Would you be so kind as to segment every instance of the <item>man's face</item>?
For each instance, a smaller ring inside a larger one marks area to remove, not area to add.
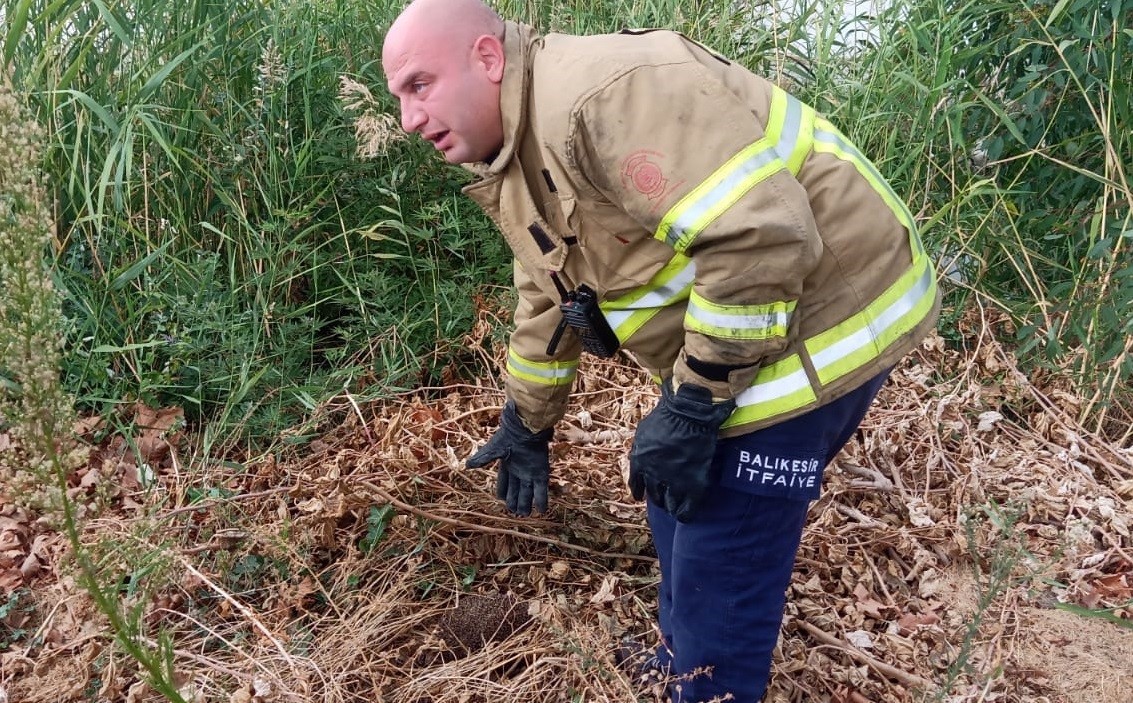
[[[469,46],[434,35],[402,33],[388,39],[383,51],[383,63],[390,91],[400,102],[402,128],[409,133],[418,133],[433,144],[450,164],[485,161],[499,151],[503,142],[499,84],[502,77],[502,47],[498,66],[492,57],[491,49],[500,47],[498,41],[491,37],[482,37]],[[496,42],[485,54],[484,42]]]

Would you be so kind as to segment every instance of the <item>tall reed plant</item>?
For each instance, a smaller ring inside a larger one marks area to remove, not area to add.
[[[1133,260],[1129,253],[1133,229],[1133,99],[1126,76],[1133,75],[1133,8],[1121,2],[977,2],[973,0],[925,0],[920,2],[883,4],[875,13],[840,18],[825,5],[817,11],[793,74],[797,92],[836,122],[879,166],[916,213],[927,242],[949,282],[946,315],[959,315],[971,294],[993,303],[1013,314],[1015,345],[1025,369],[1055,368],[1069,372],[1085,402],[1074,411],[1094,428],[1128,443],[1133,398],[1128,390],[1133,368]]]
[[[7,0],[4,58],[15,66],[18,81],[32,91],[49,135],[49,167],[59,228],[55,271],[66,305],[65,381],[87,408],[104,413],[120,401],[184,405],[189,418],[206,433],[206,445],[230,437],[272,438],[334,392],[406,388],[428,380],[445,360],[432,354],[439,340],[457,339],[473,318],[472,289],[486,280],[505,280],[507,258],[469,205],[455,197],[463,176],[444,167],[425,144],[401,141],[369,159],[356,158],[351,116],[338,97],[342,75],[369,85],[382,85],[377,55],[382,31],[398,9],[393,3],[301,0],[279,4],[259,0],[103,3]],[[385,113],[392,106],[379,90]]]

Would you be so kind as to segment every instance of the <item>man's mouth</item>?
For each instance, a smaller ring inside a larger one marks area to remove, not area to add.
[[[448,136],[451,133],[447,130],[430,135],[427,139],[439,150],[443,150],[442,143]]]

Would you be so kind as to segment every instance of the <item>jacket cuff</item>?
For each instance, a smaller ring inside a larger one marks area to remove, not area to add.
[[[541,389],[534,392],[518,383],[509,383],[506,387],[506,395],[508,400],[514,403],[519,417],[525,427],[533,433],[537,433],[553,426],[565,415],[569,398],[569,386],[566,393],[548,393]]]
[[[741,366],[702,361],[688,355],[686,349],[681,349],[673,368],[673,391],[677,390],[682,383],[692,383],[709,389],[715,402],[733,399],[752,383],[759,369],[759,363],[754,363]]]

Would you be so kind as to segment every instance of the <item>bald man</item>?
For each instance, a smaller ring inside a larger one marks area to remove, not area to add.
[[[629,489],[636,500],[644,499],[661,570],[658,619],[663,638],[651,662],[680,679],[669,687],[674,701],[758,701],[765,691],[792,568],[810,502],[819,495],[823,471],[853,433],[891,369],[934,326],[940,306],[934,268],[919,239],[911,214],[877,170],[835,126],[781,89],[679,34],[661,30],[596,36],[540,35],[530,27],[503,21],[478,0],[417,0],[393,23],[382,50],[389,90],[399,99],[403,128],[430,141],[449,163],[462,164],[479,178],[464,190],[493,218],[515,255],[514,277],[519,296],[507,359],[506,398],[497,432],[467,462],[473,468],[497,462],[497,495],[515,515],[548,509],[549,441],[565,409],[582,351],[605,358],[623,352],[649,371],[660,387],[660,401],[637,426],[630,455]]]
[[[402,127],[409,133],[418,133],[435,145],[449,163],[458,164],[484,161],[501,146],[504,140],[500,100],[500,89],[504,67],[504,23],[493,11],[478,1],[444,0],[419,0],[410,5],[390,28],[383,46],[383,65],[391,92],[401,100]]]

